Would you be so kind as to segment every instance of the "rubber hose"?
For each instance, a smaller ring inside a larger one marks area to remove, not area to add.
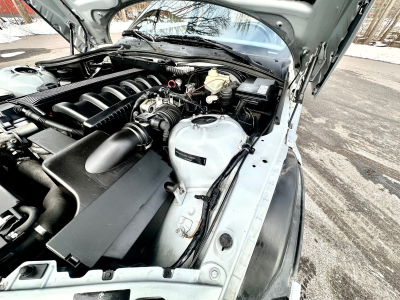
[[[48,234],[52,236],[60,230],[70,219],[74,213],[70,205],[60,189],[57,186],[43,170],[39,162],[34,160],[30,160],[19,163],[18,170],[23,174],[40,184],[50,189],[43,201],[43,206],[45,210],[40,216],[36,224],[44,228]]]
[[[170,127],[171,127],[170,123],[164,120],[160,124],[160,128],[163,132],[163,140],[164,142],[168,140],[170,132]]]
[[[17,162],[15,156],[14,156],[9,152],[0,152],[0,160],[1,164],[9,168],[15,168]]]
[[[27,214],[28,216],[27,220],[25,222],[15,229],[12,231],[18,234],[18,236],[30,228],[35,223],[39,216],[39,211],[36,207],[30,206],[21,206],[16,209],[19,213]]]
[[[40,116],[36,114],[30,110],[26,109],[21,106],[15,106],[14,109],[17,113],[22,113],[27,117],[36,121],[46,126],[54,128],[63,131],[73,134],[77,136],[83,137],[83,132],[81,131],[59,123],[48,119],[44,117]]]

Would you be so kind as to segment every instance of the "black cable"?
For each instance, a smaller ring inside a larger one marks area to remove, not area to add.
[[[216,223],[221,213],[224,206],[227,201],[234,186],[237,180],[240,171],[248,155],[248,151],[247,154],[243,158],[235,175],[222,202],[212,223],[209,229],[201,241],[199,245],[196,249],[196,253],[189,267],[192,268],[199,256]],[[270,121],[261,134],[256,133],[250,136],[249,140],[251,144],[250,149],[254,148],[255,145],[262,136],[267,132],[274,121],[277,109],[276,108],[274,114]],[[251,140],[255,138],[256,138],[252,144]]]
[[[197,256],[199,252],[198,251],[199,245],[205,240],[204,237],[207,231],[208,226],[211,212],[215,207],[218,201],[220,193],[219,187],[222,182],[230,175],[233,170],[239,163],[245,159],[250,151],[250,144],[254,138],[258,134],[250,136],[244,148],[231,159],[227,166],[222,173],[214,182],[207,192],[206,196],[200,196],[198,197],[204,200],[201,222],[200,226],[198,230],[195,234],[191,242],[185,250],[181,257],[169,268],[173,269],[181,267],[189,258],[195,251],[195,256]]]
[[[201,252],[217,221],[219,217],[222,212],[222,210],[229,197],[236,182],[240,171],[249,153],[248,151],[245,151],[245,154],[237,161],[241,163],[240,164],[236,173],[228,189],[213,221],[211,225],[209,230],[206,233],[200,242],[200,243],[197,248],[196,248],[194,257],[189,267],[190,268],[192,268],[199,256]],[[249,137],[250,144],[252,140],[260,134],[256,133]],[[253,146],[255,143],[259,137],[258,137],[256,141],[253,142]],[[223,180],[219,182],[222,183]],[[235,166],[236,167],[237,163]]]
[[[207,72],[211,69],[209,68],[200,68],[196,70],[197,71],[192,72],[190,76],[189,75],[188,84],[189,84],[193,76],[199,74]]]
[[[216,222],[219,218],[220,214],[222,213],[222,209],[227,201],[237,181],[239,173],[244,163],[245,159],[244,158],[239,166],[237,171],[233,179],[223,200],[219,209],[216,214],[215,218],[211,224],[210,228],[207,232],[204,237],[201,241],[197,249],[196,248],[196,253],[190,265],[189,264],[189,268],[192,268],[200,255],[201,252],[212,231],[213,227],[215,226]]]
[[[222,173],[213,183],[205,196],[199,196],[199,198],[204,200],[202,216],[202,222],[198,230],[192,240],[179,259],[169,268],[171,269],[180,268],[195,251],[195,255],[190,265],[192,267],[200,254],[202,249],[212,230],[216,222],[215,218],[210,228],[207,233],[207,228],[211,211],[216,206],[220,193],[219,186],[230,174],[236,166],[240,163],[239,168],[235,175],[234,179],[228,189],[228,191],[223,201],[225,203],[228,195],[233,187],[235,181],[244,162],[251,150],[257,142],[267,131],[274,122],[277,111],[276,107],[274,113],[270,121],[261,134],[254,133],[249,137],[248,142],[244,145],[243,149],[232,158],[227,166]],[[217,214],[219,215],[223,206],[221,205]]]
[[[290,88],[293,83],[297,78],[300,73],[300,69],[297,74],[288,87],[288,90],[290,90]]]
[[[205,210],[207,215],[205,218],[200,225],[200,226],[190,243],[181,256],[170,268],[173,269],[179,268],[189,259],[193,252],[196,248],[198,244],[198,241],[201,241],[202,237],[205,233],[207,229],[207,225],[208,225],[206,220],[209,219],[208,203],[204,201],[203,208],[203,213]]]
[[[173,93],[168,94],[172,97],[174,97],[184,102],[192,105],[199,108],[202,112],[202,113],[206,113],[205,112],[204,108],[200,105],[183,97],[178,94],[174,93]]]
[[[249,152],[249,148],[244,148],[232,158],[222,173],[214,182],[207,192],[206,196],[200,196],[204,201],[202,211],[201,223],[199,228],[192,239],[192,240],[184,252],[180,257],[170,268],[173,269],[181,267],[190,257],[196,249],[198,245],[198,243],[202,241],[207,230],[210,214],[213,209],[217,203],[218,198],[220,193],[218,188],[221,183],[232,171],[236,166]]]

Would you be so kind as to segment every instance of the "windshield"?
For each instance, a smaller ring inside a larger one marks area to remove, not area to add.
[[[282,39],[272,30],[264,24],[249,16],[233,10],[223,7],[206,3],[190,1],[167,1],[152,1],[138,18],[129,28],[131,30],[137,30],[144,33],[156,36],[170,35],[193,36],[200,36],[203,38],[214,40],[232,47],[237,52],[254,56],[268,57],[284,59],[290,59],[290,51]]]

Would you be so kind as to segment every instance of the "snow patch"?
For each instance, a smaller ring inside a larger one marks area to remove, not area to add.
[[[400,48],[386,47],[382,47],[381,45],[377,46],[362,45],[356,44],[351,44],[345,55],[349,56],[369,59],[397,64],[400,64]]]
[[[12,43],[22,38],[20,37],[35,35],[45,35],[58,34],[56,30],[52,28],[49,24],[42,19],[33,19],[34,23],[21,25],[15,23],[22,23],[22,20],[18,21],[18,18],[16,21],[12,18],[1,18],[6,21],[1,23],[3,30],[0,30],[0,43]],[[132,23],[132,21],[123,22],[121,21],[116,21],[112,20],[110,27],[110,33],[118,33],[122,32],[127,29]]]
[[[23,54],[24,53],[26,52],[22,51],[21,52],[17,52],[7,53],[1,54],[0,56],[5,58],[12,57]]]
[[[129,21],[125,22],[113,20],[111,23],[110,28],[110,33],[121,33],[125,30],[127,30],[129,26],[133,23],[133,21]]]
[[[15,41],[20,39],[21,37],[33,35],[44,34],[46,35],[51,34],[57,34],[57,32],[47,23],[42,19],[33,19],[34,22],[30,24],[18,25],[6,18],[1,18],[6,20],[6,22],[2,23],[3,28],[0,32],[0,43],[11,43]]]

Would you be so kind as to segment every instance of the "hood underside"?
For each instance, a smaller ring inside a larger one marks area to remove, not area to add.
[[[347,49],[372,5],[375,0],[312,0],[304,1],[282,0],[254,0],[250,1],[232,0],[215,0],[211,1],[203,1],[237,10],[254,18],[265,24],[275,31],[286,43],[292,54],[296,68],[301,71],[306,68],[306,64],[319,46],[322,45],[321,50],[313,72],[311,78],[313,94],[316,95]],[[79,51],[84,52],[99,45],[112,43],[109,33],[110,22],[116,13],[125,7],[143,1],[133,0],[25,0],[28,4],[61,34],[65,38],[69,40],[70,25],[74,27],[74,45]]]

